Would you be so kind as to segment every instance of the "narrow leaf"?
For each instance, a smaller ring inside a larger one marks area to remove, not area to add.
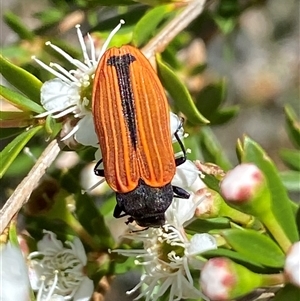
[[[283,149],[284,150],[280,150],[280,156],[286,165],[290,168],[295,170],[300,171],[300,152],[299,150]]]
[[[0,71],[4,78],[19,90],[26,95],[35,102],[40,103],[40,91],[42,84],[42,82],[30,73],[23,69],[13,64],[7,60],[0,54],[0,67],[1,65]]]
[[[210,121],[203,117],[197,109],[194,102],[189,93],[188,89],[186,87],[172,70],[166,65],[162,61],[158,56],[157,58],[158,70],[158,74],[161,80],[163,85],[169,93],[175,103],[176,108],[180,111],[187,117],[188,121],[195,125],[207,124]]]
[[[41,113],[44,111],[43,107],[36,103],[19,93],[15,91],[13,91],[8,88],[4,86],[0,86],[0,95],[7,101],[16,107],[23,111],[32,111],[37,113]]]
[[[24,26],[24,22],[21,21],[23,20],[13,13],[9,11],[6,11],[4,14],[4,19],[7,25],[18,35],[20,39],[27,40],[32,40],[34,37],[34,35],[32,31],[28,29]]]
[[[285,108],[286,122],[288,134],[289,134],[290,138],[293,142],[296,147],[300,148],[300,123],[297,119],[297,117],[295,112],[288,104]]]
[[[27,143],[37,132],[43,128],[42,126],[38,126],[24,132],[18,136],[3,149],[0,154],[0,160],[2,164],[0,166],[0,178],[2,178],[6,171],[17,156]]]
[[[271,239],[267,236],[259,233],[257,231],[251,230],[230,229],[221,231],[221,234],[231,246],[234,250],[250,259],[251,261],[256,262],[262,265],[270,267],[279,268],[283,267],[285,259],[285,255],[277,244]]]
[[[299,301],[300,293],[300,288],[298,288],[292,285],[292,284],[288,284],[285,286],[277,292],[275,298],[271,300],[276,301]]]
[[[227,158],[221,145],[220,145],[211,129],[208,127],[204,127],[201,129],[200,136],[200,142],[201,148],[205,162],[209,162],[214,163],[221,167],[224,170],[228,170],[233,167]]]
[[[216,83],[211,84],[205,87],[201,90],[197,96],[196,101],[196,105],[198,109],[202,114],[204,116],[209,119],[215,113],[216,113],[221,104],[224,100],[226,93],[226,83],[225,79],[222,79],[222,80]]]
[[[20,128],[4,128],[0,130],[0,140],[9,138],[17,135],[24,131],[24,129]]]
[[[209,118],[212,125],[219,125],[223,124],[227,122],[237,115],[240,109],[238,106],[231,106],[218,111],[215,113]]]
[[[92,236],[99,246],[100,248],[107,249],[113,247],[114,241],[108,228],[104,220],[104,218],[96,207],[92,199],[86,194],[82,195],[81,193],[78,193],[76,199],[76,213],[80,222],[88,232]]]
[[[0,127],[1,129],[6,128],[17,128],[26,127],[32,124],[31,117],[31,113],[29,112],[8,111],[7,111],[0,111]]]
[[[149,40],[149,39],[153,34],[162,20],[166,18],[168,13],[174,9],[175,5],[173,4],[167,4],[169,5],[164,5],[158,6],[150,10],[139,20],[134,29],[133,34],[132,40],[133,44],[137,47],[139,47]]]
[[[280,177],[286,189],[291,192],[300,192],[300,172],[298,171],[286,171],[280,173]]]
[[[284,231],[291,241],[294,242],[299,240],[294,217],[287,192],[280,178],[278,171],[276,167],[272,161],[261,147],[253,140],[246,136],[244,139],[243,147],[242,160],[244,162],[250,162],[254,163],[257,167],[261,169],[265,176],[268,182],[268,184],[272,197],[273,206],[272,207],[273,212]]]
[[[226,229],[230,228],[230,221],[228,218],[222,217],[217,217],[219,218],[201,219],[197,219],[187,226],[188,231],[193,231],[196,233],[206,233],[213,230],[220,229]]]
[[[202,256],[209,259],[215,257],[227,257],[240,264],[242,264],[246,267],[255,272],[263,272],[267,269],[264,266],[250,259],[246,256],[235,251],[221,248],[218,248],[218,249],[207,251],[201,254],[201,256]]]

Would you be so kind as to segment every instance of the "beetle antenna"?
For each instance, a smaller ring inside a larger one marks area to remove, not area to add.
[[[102,179],[89,188],[87,189],[82,189],[81,192],[83,194],[88,193],[95,189],[97,187],[104,182],[105,182],[105,178]]]

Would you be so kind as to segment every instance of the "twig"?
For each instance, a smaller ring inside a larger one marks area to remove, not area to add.
[[[60,148],[58,144],[57,140],[53,140],[46,148],[33,167],[26,177],[22,181],[18,186],[0,211],[0,235],[5,228],[6,228],[13,217],[22,207],[28,200],[33,190],[41,178],[45,173],[46,170],[56,158],[60,151]]]
[[[193,0],[188,4],[184,10],[169,23],[165,26],[161,32],[155,37],[151,40],[149,42],[142,50],[145,56],[149,59],[155,55],[156,53],[160,53],[165,50],[166,46],[183,30],[195,19],[202,13],[206,0]]]

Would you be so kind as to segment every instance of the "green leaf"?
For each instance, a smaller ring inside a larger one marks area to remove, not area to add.
[[[176,108],[180,111],[187,117],[188,121],[195,125],[208,124],[209,120],[202,116],[200,112],[198,111],[188,90],[186,87],[172,70],[166,65],[162,61],[158,56],[157,58],[158,70],[158,74],[161,80],[163,85],[169,93],[174,101]]]
[[[3,149],[0,154],[0,160],[2,164],[0,166],[0,178],[2,178],[8,168],[17,156],[27,143],[37,132],[43,128],[43,126],[38,126],[24,132],[18,136]]]
[[[133,257],[128,257],[130,258],[125,258],[127,259],[123,262],[119,264],[117,263],[115,266],[115,272],[118,276],[119,273],[121,275],[129,271],[133,271],[131,270],[138,267],[137,266],[135,263],[135,258]]]
[[[56,122],[56,120],[49,115],[48,115],[46,119],[45,125],[45,129],[46,133],[47,133],[52,136],[50,137],[55,137],[59,132],[61,130],[62,124],[58,122]]]
[[[24,129],[18,128],[1,128],[0,133],[0,140],[12,137],[17,135],[24,131]]]
[[[0,121],[11,120],[24,119],[28,119],[30,116],[30,112],[26,112],[12,111],[0,111]],[[0,87],[0,93],[1,91],[1,85]]]
[[[219,193],[220,193],[220,182],[215,176],[211,175],[205,174],[205,176],[202,180],[208,187],[214,190]]]
[[[298,206],[298,208],[296,212],[296,221],[298,232],[299,234],[300,232],[300,206]]]
[[[135,6],[130,9],[120,13],[121,14],[113,15],[108,18],[106,18],[102,21],[97,22],[97,23],[94,27],[90,29],[90,32],[97,32],[97,31],[101,33],[106,32],[109,34],[114,27],[119,23],[120,19],[121,19],[125,20],[125,24],[122,27],[118,33],[119,35],[120,31],[126,30],[127,32],[128,28],[130,28],[134,29],[135,26],[140,19],[143,14],[147,11],[148,7],[144,6]]]
[[[290,137],[295,146],[299,148],[300,146],[300,123],[297,119],[296,113],[295,112],[292,108],[291,106],[287,105],[285,107],[285,113],[287,130]]]
[[[228,218],[222,217],[217,217],[219,218],[201,219],[196,219],[185,228],[196,233],[205,233],[218,229],[226,229],[230,228],[230,221]]]
[[[209,162],[214,163],[221,167],[224,170],[228,170],[232,168],[231,164],[224,153],[224,151],[221,145],[220,145],[211,129],[208,127],[203,127],[201,130],[200,135],[200,139],[199,139],[201,147],[202,152],[205,162]]]
[[[8,111],[7,111],[0,111],[0,127],[1,129],[6,128],[16,128],[27,127],[31,125],[32,123],[31,113],[29,112]]]
[[[285,259],[285,255],[277,244],[271,239],[267,236],[259,233],[259,232],[252,230],[229,229],[221,231],[221,234],[229,244],[234,250],[250,259],[252,261],[262,265],[270,267],[279,268],[283,267]]]
[[[92,4],[92,7],[99,6],[124,6],[134,4],[136,4],[136,1],[128,0],[99,0],[87,1],[83,0],[81,1],[77,0],[77,2],[78,6],[81,2],[81,7],[88,7],[86,8],[90,9]]]
[[[23,111],[32,111],[37,113],[41,113],[44,111],[43,107],[36,103],[19,93],[15,91],[13,91],[6,87],[0,85],[0,95],[7,101],[16,107]]]
[[[19,154],[9,167],[5,174],[5,177],[25,177],[28,173],[29,170],[33,167],[35,158],[38,158],[41,154],[43,150],[43,145],[38,145],[40,146],[30,146],[30,153],[31,153],[33,157],[31,157],[23,151],[19,153]]]
[[[264,271],[265,267],[257,262],[250,259],[246,256],[235,251],[221,248],[217,248],[219,249],[211,250],[207,251],[203,253],[201,253],[201,257],[202,256],[209,259],[211,258],[218,257],[226,257],[231,259],[236,262],[245,266],[255,272],[260,272]]]
[[[229,34],[232,32],[236,25],[240,14],[240,5],[238,1],[236,0],[222,0],[224,1],[219,1],[217,7],[216,12],[214,15],[214,19],[216,23],[224,34]]]
[[[42,22],[43,26],[50,24],[54,24],[60,21],[61,21],[64,16],[65,12],[61,9],[58,9],[57,7],[48,7],[47,10],[38,12],[34,15],[34,17],[39,19]]]
[[[271,300],[274,301],[299,301],[300,293],[300,288],[298,288],[294,286],[291,284],[287,284],[286,286],[281,289],[277,292],[275,298]]]
[[[0,54],[0,67],[1,65],[0,71],[3,76],[6,80],[31,99],[35,102],[40,103],[40,91],[42,84],[42,82],[30,73],[23,69],[13,64],[7,60]]]
[[[239,106],[232,106],[220,110],[214,113],[209,119],[211,123],[211,125],[219,125],[223,124],[227,122],[231,119],[237,115],[240,109]]]
[[[20,247],[18,239],[18,232],[16,226],[16,222],[15,220],[11,222],[9,226],[9,240],[12,244],[13,245],[17,247],[17,248],[21,248]]]
[[[243,162],[251,162],[255,164],[264,174],[268,182],[268,184],[272,197],[272,210],[277,220],[280,224],[285,233],[289,239],[293,242],[295,242],[299,240],[294,217],[287,192],[280,178],[278,171],[276,167],[272,161],[265,152],[256,142],[249,138],[250,137],[245,136],[243,143],[243,152],[241,155]]]
[[[92,199],[86,194],[78,193],[76,199],[76,213],[80,222],[97,243],[101,249],[106,250],[113,247],[114,241],[110,232],[105,222],[104,218],[96,207]]]
[[[191,76],[195,76],[200,74],[207,69],[207,64],[205,63],[201,64],[198,64],[189,71],[189,75]]]
[[[300,190],[300,172],[298,171],[284,171],[286,172],[281,172],[280,175],[281,180],[286,189],[291,192],[299,192]]]
[[[5,46],[1,48],[1,53],[6,59],[14,62],[14,64],[19,66],[28,64],[28,62],[32,59],[30,58],[32,54],[27,48],[21,48],[19,44],[11,44],[9,45],[5,45]],[[1,66],[0,68],[0,73],[1,71]]]
[[[215,113],[216,113],[218,109],[224,100],[226,95],[227,86],[225,78],[217,82],[209,85],[203,88],[198,94],[196,98],[196,106],[203,116],[205,116],[208,120]]]
[[[300,171],[300,152],[299,150],[283,149],[284,150],[280,150],[280,156],[281,158],[288,167],[295,170]]]
[[[27,29],[24,25],[24,23],[21,18],[20,18],[16,15],[13,13],[9,11],[6,11],[4,14],[4,19],[6,24],[18,35],[20,39],[25,40],[33,40],[33,39],[35,36],[31,30]]]
[[[157,29],[158,25],[162,22],[162,20],[166,18],[169,12],[173,10],[176,6],[173,4],[169,4],[167,5],[163,5],[155,7],[147,12],[138,22],[135,27],[133,33],[132,40],[133,44],[137,47],[141,47],[141,45],[145,44]]]
[[[215,16],[217,17],[214,17],[214,20],[217,25],[222,32],[223,34],[227,35],[231,33],[233,31],[237,24],[237,19],[235,18],[223,18],[219,16]]]

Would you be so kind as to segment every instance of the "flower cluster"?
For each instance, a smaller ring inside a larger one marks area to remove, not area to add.
[[[133,232],[125,236],[135,241],[140,241],[143,245],[143,249],[124,250],[120,249],[113,251],[126,256],[132,256],[136,257],[135,264],[143,266],[144,272],[139,283],[131,290],[126,293],[130,294],[142,288],[142,291],[137,298],[145,297],[145,301],[152,300],[158,300],[158,298],[168,293],[169,295],[169,300],[180,300],[183,298],[203,298],[207,300],[199,288],[196,288],[190,269],[196,270],[200,270],[204,264],[197,255],[205,251],[218,248],[214,237],[208,234],[195,234],[191,237],[186,233],[183,226],[190,222],[194,214],[197,204],[195,204],[192,197],[186,200],[175,199],[166,212],[166,224],[160,228],[150,228],[144,231]]]
[[[67,241],[64,246],[62,242],[56,238],[55,234],[49,231],[44,231],[45,234],[42,240],[37,243],[38,250],[29,254],[29,272],[32,289],[37,292],[37,301],[46,301],[75,300],[88,301],[93,293],[94,287],[93,282],[85,275],[84,270],[87,260],[86,254],[83,246],[80,240],[76,238],[71,242]]]
[[[54,75],[55,78],[44,83],[41,90],[41,103],[46,111],[36,116],[38,118],[50,115],[54,118],[59,118],[71,114],[80,121],[63,137],[64,141],[74,135],[75,140],[79,143],[85,145],[89,145],[97,147],[97,137],[95,133],[91,111],[91,92],[94,75],[98,63],[115,33],[119,30],[124,21],[122,19],[116,28],[112,31],[103,45],[99,53],[96,58],[96,49],[93,40],[88,33],[88,43],[85,42],[79,25],[77,27],[77,33],[81,48],[83,57],[83,62],[73,58],[67,53],[49,41],[46,44],[70,62],[76,69],[69,71],[57,63],[51,63],[47,65],[35,57],[32,58],[42,67]],[[88,52],[88,47],[90,50],[90,55]]]

